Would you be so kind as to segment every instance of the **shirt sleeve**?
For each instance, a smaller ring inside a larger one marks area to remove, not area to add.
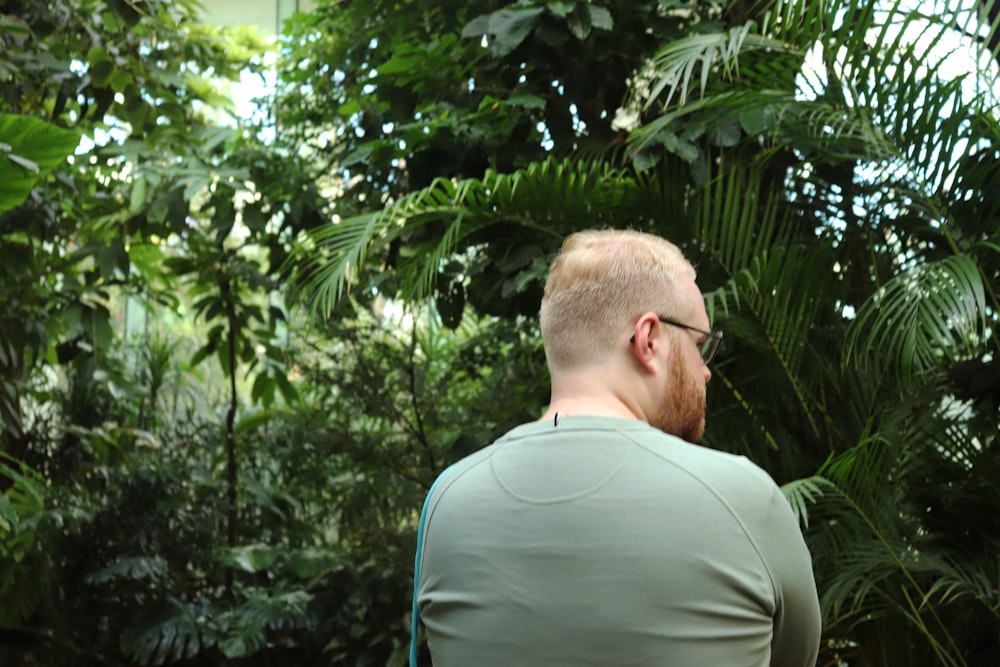
[[[795,516],[780,489],[775,484],[765,518],[764,532],[761,538],[761,545],[775,585],[776,601],[771,667],[812,667],[816,665],[821,634],[821,617],[811,558]]]

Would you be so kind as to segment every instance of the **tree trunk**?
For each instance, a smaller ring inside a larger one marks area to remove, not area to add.
[[[228,330],[228,351],[230,394],[230,401],[226,416],[225,435],[227,462],[227,546],[231,549],[235,547],[237,542],[238,507],[238,495],[237,491],[238,475],[235,434],[235,420],[238,404],[236,377],[237,356],[236,351],[236,329],[237,323],[229,284],[226,280],[222,286],[227,305],[229,323]],[[234,581],[234,570],[230,568],[226,569],[225,584],[227,593],[231,594]]]

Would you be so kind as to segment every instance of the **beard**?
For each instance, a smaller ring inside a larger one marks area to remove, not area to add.
[[[704,382],[699,382],[697,378],[687,371],[686,365],[678,363],[672,366],[668,384],[664,392],[664,399],[651,424],[662,431],[692,443],[698,442],[704,434],[706,407],[706,387]]]

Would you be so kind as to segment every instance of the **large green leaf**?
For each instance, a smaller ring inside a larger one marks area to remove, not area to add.
[[[25,200],[38,179],[64,161],[79,143],[81,133],[57,127],[33,117],[9,114],[0,114],[0,213],[18,206]]]
[[[494,55],[500,57],[508,54],[520,45],[537,25],[544,8],[524,5],[514,5],[487,15],[481,16],[471,22],[463,31],[463,38],[485,33],[490,36],[490,48]]]

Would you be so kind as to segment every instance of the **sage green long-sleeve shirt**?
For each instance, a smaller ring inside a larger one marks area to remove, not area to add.
[[[812,667],[816,661],[820,631],[820,616],[810,557],[791,509],[773,480],[749,460],[680,441],[639,421],[599,417],[565,417],[556,426],[549,422],[527,423],[446,471],[428,499],[417,598],[435,667],[564,665],[714,667]]]

